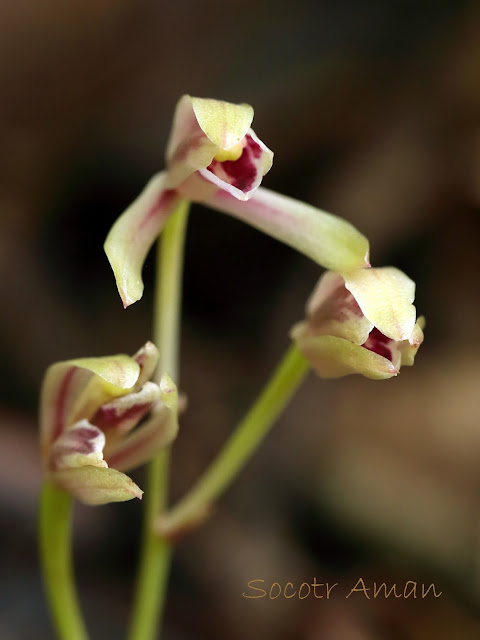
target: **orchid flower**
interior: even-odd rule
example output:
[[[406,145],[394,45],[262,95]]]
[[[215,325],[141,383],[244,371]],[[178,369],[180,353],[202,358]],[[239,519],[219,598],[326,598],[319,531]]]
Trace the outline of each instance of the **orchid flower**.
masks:
[[[362,269],[340,273],[326,272],[320,279],[307,304],[307,320],[296,325],[292,330],[291,335],[300,350],[320,377],[333,378],[358,373],[372,379],[386,379],[398,374],[402,365],[412,366],[416,353],[423,340],[423,317],[416,321],[416,311],[414,305],[415,283],[398,269],[391,267]]]
[[[143,292],[141,272],[148,251],[163,227],[168,217],[178,206],[182,199],[199,202],[244,221],[301,252],[326,268],[338,271],[368,266],[368,240],[351,225],[342,219],[300,202],[260,187],[261,181],[272,165],[273,154],[251,129],[253,108],[245,104],[238,105],[211,99],[196,98],[186,95],[178,101],[166,153],[166,170],[155,175],[148,183],[142,192],[114,224],[105,242],[105,250],[113,270],[119,292],[125,307],[140,299]]]
[[[123,471],[141,465],[173,440],[178,431],[177,414],[177,388],[167,374],[163,375],[159,385],[149,381],[158,360],[158,351],[152,343],[148,342],[132,357],[124,355],[79,359],[56,363],[47,370],[42,387],[40,415],[41,441],[46,475],[56,484],[87,504],[94,505],[140,498],[143,492]],[[137,426],[143,418],[147,418],[141,425]]]

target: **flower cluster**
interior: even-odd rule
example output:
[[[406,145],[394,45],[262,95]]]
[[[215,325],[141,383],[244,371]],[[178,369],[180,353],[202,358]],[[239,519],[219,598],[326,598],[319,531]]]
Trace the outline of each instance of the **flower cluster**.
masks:
[[[94,505],[140,498],[143,492],[124,472],[148,461],[155,452],[169,444],[178,432],[177,411],[177,388],[167,374],[163,375],[159,385],[149,381],[157,363],[158,351],[149,341],[132,357],[121,355],[98,358],[88,358],[56,363],[47,370],[42,387],[40,415],[41,442],[46,475],[57,485],[71,493],[84,503]]]
[[[368,240],[347,221],[259,186],[272,165],[273,154],[252,129],[253,109],[248,105],[184,96],[178,101],[166,154],[166,169],[152,178],[142,192],[113,225],[104,245],[125,308],[143,296],[142,268],[148,251],[170,215],[185,200],[203,203],[243,221],[298,250],[329,270],[323,275],[307,305],[307,319],[294,327],[290,335],[320,377],[336,377],[357,373],[377,380],[397,375],[402,365],[411,365],[423,338],[423,319],[417,320],[413,304],[415,284],[396,268],[370,268]],[[86,503],[95,504],[141,497],[142,491],[123,472],[148,460],[157,450],[170,442],[177,433],[177,388],[165,373],[159,385],[148,381],[156,365],[157,351],[149,342],[132,358],[120,356],[74,360],[53,365],[47,372],[42,393],[41,428],[45,467],[48,477]]]

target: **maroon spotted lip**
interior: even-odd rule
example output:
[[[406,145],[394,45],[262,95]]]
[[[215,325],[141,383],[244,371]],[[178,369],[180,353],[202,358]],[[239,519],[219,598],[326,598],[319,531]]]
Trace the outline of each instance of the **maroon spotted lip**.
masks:
[[[240,157],[236,160],[228,160],[221,162],[214,159],[206,169],[218,177],[228,182],[229,184],[243,192],[248,192],[253,189],[258,175],[258,169],[254,161],[259,159],[262,154],[262,150],[259,144],[254,140],[250,134],[245,135],[245,146]]]

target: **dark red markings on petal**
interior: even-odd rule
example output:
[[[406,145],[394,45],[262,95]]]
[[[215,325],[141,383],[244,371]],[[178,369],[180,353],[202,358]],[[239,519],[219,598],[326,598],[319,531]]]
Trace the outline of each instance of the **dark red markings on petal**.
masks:
[[[51,447],[49,466],[53,471],[65,468],[65,457],[74,454],[78,454],[87,456],[98,450],[98,443],[94,443],[101,435],[96,427],[90,426],[80,426],[64,432],[61,436]]]
[[[327,298],[325,298],[314,311],[309,313],[310,327],[313,333],[324,325],[324,323],[332,321],[340,322],[347,322],[351,316],[362,317],[364,315],[352,294],[343,286],[336,288]]]
[[[147,213],[143,218],[140,224],[139,223],[138,231],[142,230],[145,226],[149,224],[152,218],[156,216],[156,214],[168,205],[176,196],[176,191],[172,189],[168,190],[165,190],[161,192],[152,205]]]
[[[391,344],[392,340],[379,331],[375,326],[370,333],[368,339],[362,346],[371,351],[376,353],[381,356],[387,359],[393,363],[393,358],[391,349],[386,345]]]
[[[200,148],[202,143],[205,139],[205,135],[202,131],[199,132],[191,135],[182,143],[176,148],[174,153],[168,161],[169,167],[175,163],[179,163],[184,161],[191,152]]]
[[[349,316],[353,315],[359,317],[363,317],[363,313],[354,296],[343,286],[341,289],[337,290],[336,295],[331,297],[331,311],[333,319],[340,321],[345,321]]]
[[[208,168],[212,173],[216,174],[215,170],[219,164],[229,179],[228,183],[244,192],[250,191],[253,187],[257,174],[257,168],[253,160],[254,158],[258,159],[261,155],[262,151],[260,145],[256,142],[247,133],[246,140],[246,144],[240,157],[235,161],[229,160],[219,163],[216,159],[212,161]]]
[[[135,353],[134,359],[140,367],[140,371],[142,370],[147,359],[147,353],[146,349],[141,349],[136,355]]]
[[[153,431],[145,437],[135,439],[132,443],[128,443],[122,446],[118,450],[107,456],[107,462],[109,466],[116,468],[124,463],[125,459],[137,454],[139,451],[141,452],[154,444],[158,436],[157,431]]]
[[[259,159],[262,153],[262,150],[259,144],[248,134],[247,134],[245,140],[246,138],[246,147],[250,152],[254,158]]]
[[[152,407],[154,403],[148,403],[146,404],[142,404],[134,405],[123,411],[119,410],[114,407],[103,407],[99,409],[92,420],[93,424],[103,431],[107,431],[125,422],[130,422],[134,420],[138,421],[145,416]]]
[[[98,430],[93,428],[87,427],[80,427],[75,429],[72,433],[75,439],[75,443],[73,447],[75,452],[78,453],[87,455],[95,451],[95,446],[93,442],[99,435]]]
[[[65,427],[64,420],[65,422],[65,413],[67,396],[77,367],[71,367],[66,373],[61,383],[55,403],[55,409],[53,421],[54,423],[52,431],[52,442],[56,440],[62,433]]]

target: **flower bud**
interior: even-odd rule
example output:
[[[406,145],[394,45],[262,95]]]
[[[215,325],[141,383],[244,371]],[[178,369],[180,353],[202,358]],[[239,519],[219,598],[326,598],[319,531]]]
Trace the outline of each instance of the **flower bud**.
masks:
[[[423,338],[424,318],[416,319],[416,311],[413,305],[415,286],[414,282],[398,269],[392,267],[359,269],[342,273],[326,272],[321,278],[307,304],[307,319],[293,327],[291,336],[304,356],[309,360],[314,370],[320,377],[333,378],[358,373],[372,379],[386,379],[398,374],[402,365],[411,366]]]
[[[152,343],[148,343],[132,357],[121,355],[98,358],[86,358],[57,363],[48,368],[41,392],[40,427],[45,473],[55,483],[85,503],[92,505],[141,498],[143,492],[123,471],[139,466],[172,441],[178,432],[177,411],[177,388],[167,374],[163,375],[159,385],[149,381],[158,359],[157,349]]]

